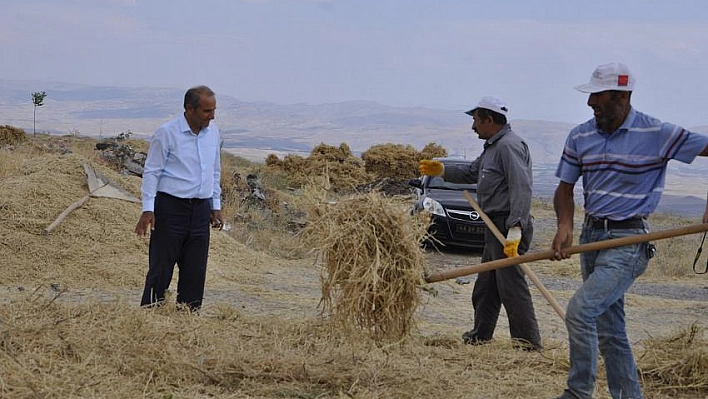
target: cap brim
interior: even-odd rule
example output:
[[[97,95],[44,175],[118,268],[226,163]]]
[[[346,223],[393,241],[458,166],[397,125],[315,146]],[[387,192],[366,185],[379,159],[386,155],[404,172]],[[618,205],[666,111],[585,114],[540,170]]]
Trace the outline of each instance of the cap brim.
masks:
[[[586,84],[573,87],[580,92],[592,94],[607,91],[633,91],[633,88],[628,86],[626,87],[607,87],[591,84]]]
[[[605,87],[603,87],[591,84],[582,84],[584,85],[580,85],[573,87],[577,90],[584,93],[597,93],[609,90],[612,90]]]
[[[476,107],[470,110],[465,112],[465,114],[472,116],[473,116],[474,111],[475,111],[480,107]]]

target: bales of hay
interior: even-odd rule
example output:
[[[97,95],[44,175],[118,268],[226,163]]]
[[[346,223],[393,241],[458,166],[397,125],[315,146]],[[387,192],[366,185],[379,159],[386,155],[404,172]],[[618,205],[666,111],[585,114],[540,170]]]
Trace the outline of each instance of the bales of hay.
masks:
[[[305,232],[308,242],[317,249],[323,263],[322,276],[322,304],[333,325],[347,330],[356,326],[376,340],[399,339],[408,334],[413,324],[413,315],[419,303],[419,288],[423,283],[425,258],[420,245],[428,224],[411,216],[406,207],[401,206],[377,193],[373,192],[336,202],[316,205],[310,212],[309,219]]]

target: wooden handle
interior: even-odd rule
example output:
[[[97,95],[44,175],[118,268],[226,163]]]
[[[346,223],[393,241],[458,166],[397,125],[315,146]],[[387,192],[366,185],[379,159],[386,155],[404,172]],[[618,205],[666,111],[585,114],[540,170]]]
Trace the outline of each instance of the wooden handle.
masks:
[[[572,255],[573,254],[588,252],[606,249],[669,238],[698,233],[708,231],[708,224],[698,224],[679,228],[606,240],[572,246],[564,249],[564,253]],[[450,270],[435,272],[425,276],[425,281],[429,283],[442,281],[468,275],[510,266],[521,263],[550,259],[554,258],[555,254],[555,250],[549,249],[549,250],[525,254],[518,257],[501,259],[497,260]]]
[[[539,290],[544,297],[555,311],[561,318],[563,321],[565,318],[565,312],[564,310],[553,296],[546,288],[528,265],[521,263],[519,265],[522,270]],[[463,194],[472,207],[478,212],[489,228],[503,247],[506,240],[505,238],[493,222],[481,208],[468,191],[464,190]],[[513,259],[519,259],[517,257]]]
[[[49,234],[53,229],[57,227],[62,220],[67,217],[70,213],[84,204],[89,199],[90,195],[86,195],[79,200],[73,203],[68,207],[57,217],[55,221],[50,224],[49,226],[44,229],[44,235]]]

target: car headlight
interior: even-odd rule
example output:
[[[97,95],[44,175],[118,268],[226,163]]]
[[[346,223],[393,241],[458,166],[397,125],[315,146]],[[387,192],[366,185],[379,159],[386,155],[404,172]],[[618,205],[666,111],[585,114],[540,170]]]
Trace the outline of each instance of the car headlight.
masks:
[[[435,215],[442,216],[446,216],[445,213],[444,209],[441,204],[437,201],[433,199],[426,197],[423,201],[423,209]]]

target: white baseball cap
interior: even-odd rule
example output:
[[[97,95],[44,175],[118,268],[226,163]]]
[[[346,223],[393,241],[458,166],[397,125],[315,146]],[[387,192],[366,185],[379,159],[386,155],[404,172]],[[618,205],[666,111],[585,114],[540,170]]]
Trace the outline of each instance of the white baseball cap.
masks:
[[[482,108],[490,110],[506,116],[508,112],[508,109],[504,101],[498,98],[493,97],[489,96],[484,96],[474,108],[464,113],[469,115],[473,115],[474,111],[479,108]]]
[[[610,90],[623,91],[633,91],[636,79],[627,66],[622,63],[616,62],[614,63],[604,64],[597,67],[591,76],[589,83],[581,85],[575,87],[576,90],[586,93],[597,93]]]

